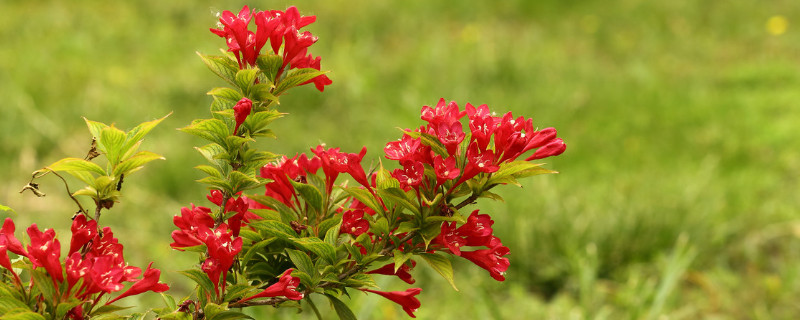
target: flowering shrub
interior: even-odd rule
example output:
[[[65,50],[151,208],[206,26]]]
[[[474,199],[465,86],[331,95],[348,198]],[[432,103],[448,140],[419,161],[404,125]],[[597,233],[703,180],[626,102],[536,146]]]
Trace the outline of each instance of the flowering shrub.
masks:
[[[274,136],[268,125],[284,115],[276,110],[281,95],[291,88],[312,83],[321,92],[332,82],[320,68],[321,60],[307,51],[318,39],[302,28],[316,21],[314,16],[302,16],[294,6],[284,11],[252,11],[246,6],[237,14],[224,10],[213,33],[225,39],[229,53],[217,56],[199,54],[208,67],[231,86],[212,89],[211,118],[197,119],[181,130],[206,140],[207,144],[196,148],[208,162],[195,167],[207,176],[198,181],[208,186],[208,206],[187,205],[174,217],[171,248],[200,256],[196,267],[180,272],[197,285],[193,295],[179,302],[165,293],[166,307],[152,310],[161,319],[227,319],[250,318],[240,309],[255,306],[302,307],[301,300],[321,318],[320,311],[308,297],[314,294],[325,296],[341,319],[356,318],[341,298],[355,290],[379,295],[399,304],[411,318],[420,306],[420,288],[389,292],[377,290],[374,275],[394,276],[411,285],[415,283],[412,273],[421,259],[455,287],[450,256],[461,257],[486,270],[492,278],[504,282],[510,250],[493,233],[491,215],[467,208],[480,198],[501,199],[493,190],[500,185],[518,184],[516,179],[553,172],[532,161],[560,154],[567,148],[553,128],[536,129],[530,118],[493,114],[487,106],[459,105],[441,98],[435,106],[424,106],[421,111],[422,127],[404,130],[398,140],[385,144],[383,157],[397,169],[388,170],[382,161],[375,167],[363,167],[366,147],[352,154],[322,144],[292,158],[252,148],[255,139]],[[53,230],[40,231],[35,224],[27,228],[30,241],[26,251],[14,234],[15,224],[8,218],[0,233],[0,263],[4,268],[0,311],[30,318],[114,318],[119,299],[148,291],[165,292],[169,286],[159,282],[160,271],[149,266],[145,270],[127,265],[120,245],[108,227],[100,228],[101,213],[119,200],[123,179],[160,155],[138,150],[142,137],[164,118],[142,124],[127,133],[108,125],[86,120],[95,142],[86,158],[65,158],[34,173],[34,180],[46,174],[69,173],[88,185],[70,195],[79,208],[72,222],[72,236],[66,258],[62,260],[60,244]],[[93,214],[84,209],[77,196],[91,197],[96,208]],[[91,161],[101,154],[108,160],[105,169]],[[119,295],[103,299],[105,295],[122,291],[126,283],[133,284]],[[41,194],[33,180],[25,189]],[[8,252],[17,255],[12,264]],[[353,184],[338,177],[349,176]]]

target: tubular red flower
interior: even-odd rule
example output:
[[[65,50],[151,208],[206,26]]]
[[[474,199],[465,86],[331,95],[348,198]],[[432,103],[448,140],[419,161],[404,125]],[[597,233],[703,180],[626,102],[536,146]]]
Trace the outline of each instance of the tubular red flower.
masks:
[[[413,314],[421,305],[420,301],[415,297],[417,295],[423,290],[419,288],[412,288],[405,291],[398,291],[386,292],[378,291],[367,289],[360,289],[364,291],[377,294],[382,296],[402,306],[403,310],[410,316],[415,319],[417,317]]]
[[[497,245],[488,249],[472,251],[462,251],[461,256],[488,271],[493,278],[498,281],[504,281],[505,279],[504,275],[510,264],[509,260],[503,256],[507,255],[510,252],[508,248],[499,244],[497,240]]]
[[[107,302],[106,305],[110,304],[120,299],[145,292],[152,291],[157,293],[169,290],[169,286],[166,284],[158,282],[160,277],[160,270],[158,269],[152,268],[152,261],[146,269],[142,278],[134,283],[130,288],[117,297]]]
[[[416,139],[404,134],[400,140],[390,142],[386,144],[384,151],[387,159],[393,160],[397,160],[401,162],[409,161],[413,160],[418,149],[421,143],[420,139]]]
[[[63,275],[60,260],[60,252],[61,248],[60,243],[55,237],[55,231],[52,229],[47,229],[43,232],[39,230],[36,224],[33,224],[26,230],[32,242],[27,247],[30,259],[34,267],[44,267],[55,283],[63,281]]]
[[[296,290],[298,285],[300,284],[300,278],[291,276],[293,269],[287,269],[280,277],[278,282],[268,287],[259,293],[241,300],[236,303],[243,303],[250,300],[258,298],[273,297],[284,296],[291,300],[300,300],[304,297],[303,293]]]
[[[401,267],[395,271],[395,267],[394,263],[390,263],[383,266],[377,269],[365,273],[372,274],[392,275],[396,276],[406,283],[410,284],[414,284],[415,280],[409,272],[412,268],[416,266],[416,262],[414,260],[410,260],[412,265],[410,267],[406,264],[401,265]]]
[[[95,220],[88,221],[84,215],[79,215],[74,218],[71,228],[72,236],[70,243],[70,248],[68,254],[69,255],[77,251],[95,237],[98,233],[97,224]]]
[[[11,218],[6,218],[2,227],[0,230],[0,244],[5,244],[7,249],[8,250],[18,255],[27,256],[27,254],[23,248],[22,243],[14,236],[15,230],[15,224]]]
[[[173,223],[181,230],[174,230],[172,233],[173,242],[169,245],[174,249],[183,251],[183,248],[192,247],[202,245],[203,243],[198,236],[198,231],[201,227],[210,228],[214,226],[214,221],[210,214],[211,210],[206,207],[195,207],[192,203],[191,208],[185,207],[181,208],[181,214],[173,217]]]

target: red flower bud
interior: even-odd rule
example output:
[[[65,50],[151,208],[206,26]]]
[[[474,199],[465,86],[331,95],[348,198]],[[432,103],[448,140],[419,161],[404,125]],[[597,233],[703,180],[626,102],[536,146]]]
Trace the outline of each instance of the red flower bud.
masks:
[[[526,161],[545,158],[547,157],[559,155],[564,152],[566,148],[565,144],[561,138],[556,138],[540,148],[536,151],[533,155],[526,159]]]
[[[234,112],[236,125],[234,131],[234,135],[238,133],[238,130],[240,126],[250,114],[252,107],[252,101],[245,97],[240,100],[233,108]]]

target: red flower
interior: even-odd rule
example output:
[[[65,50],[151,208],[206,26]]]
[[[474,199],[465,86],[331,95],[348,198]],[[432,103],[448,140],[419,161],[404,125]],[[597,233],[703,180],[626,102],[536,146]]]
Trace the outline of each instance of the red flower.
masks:
[[[236,125],[235,124],[234,135],[236,135],[240,126],[246,119],[250,115],[252,106],[252,101],[246,97],[238,101],[236,105],[233,107]]]
[[[466,245],[466,240],[457,233],[456,222],[449,223],[445,222],[441,225],[441,230],[438,236],[434,238],[433,243],[445,246],[449,249],[451,253],[459,257],[461,254],[460,248]]]
[[[493,231],[492,226],[494,222],[488,214],[478,214],[479,210],[475,209],[468,218],[466,223],[457,229],[458,236],[463,236],[466,240],[466,246],[485,246],[490,247],[490,243]]]
[[[95,220],[88,221],[84,215],[79,215],[74,218],[71,228],[72,234],[68,255],[78,251],[98,234],[97,223]]]
[[[211,209],[204,207],[196,207],[192,204],[191,208],[182,207],[180,216],[177,215],[173,217],[173,223],[181,230],[174,230],[172,233],[173,242],[169,245],[174,249],[183,251],[183,248],[192,247],[204,244],[198,237],[198,231],[200,227],[210,228],[214,226],[214,220],[210,215]]]
[[[412,268],[416,266],[416,262],[414,260],[410,260],[412,265],[410,268],[407,264],[400,265],[402,266],[399,269],[395,270],[395,264],[391,263],[387,264],[380,268],[367,272],[365,273],[371,274],[394,275],[398,277],[403,281],[409,284],[415,283],[415,281],[409,272]]]
[[[339,173],[348,173],[359,183],[365,187],[371,192],[373,192],[371,186],[367,180],[365,171],[360,163],[366,153],[366,147],[363,147],[359,154],[349,153],[341,153],[338,148],[331,148],[325,151],[324,146],[320,145],[316,148],[310,150],[321,159],[321,166],[326,176],[326,192],[330,194],[333,184]]]
[[[356,237],[368,231],[369,229],[369,223],[364,217],[364,211],[357,209],[355,210],[349,210],[343,213],[342,218],[342,223],[340,229],[340,233],[347,233],[352,235]]]
[[[406,190],[410,188],[418,189],[423,182],[425,177],[424,172],[424,167],[423,163],[418,161],[412,162],[407,162],[403,169],[397,169],[392,172],[392,176],[398,180],[402,189]]]
[[[52,229],[48,229],[43,232],[39,230],[36,224],[33,224],[26,230],[32,242],[27,247],[30,259],[34,267],[44,267],[54,281],[54,284],[63,281],[63,274],[60,261],[60,252],[61,248],[60,243],[55,237],[55,231]]]
[[[219,283],[222,282],[222,290],[225,291],[227,272],[233,264],[236,256],[242,249],[243,241],[241,237],[233,238],[231,233],[227,232],[228,226],[223,223],[215,230],[211,230],[207,228],[201,228],[198,233],[199,237],[206,245],[208,249],[208,257],[202,266],[203,271],[208,275],[210,280],[214,283],[216,293],[219,294]],[[222,275],[222,279],[220,282],[220,275]]]
[[[0,244],[4,244],[8,250],[18,255],[27,256],[27,254],[23,248],[22,243],[14,236],[15,230],[15,224],[11,218],[6,218],[2,227],[0,230]]]
[[[459,111],[459,107],[455,101],[447,103],[445,99],[441,98],[435,107],[423,106],[421,113],[421,119],[428,122],[432,127],[436,128],[440,124],[451,124],[455,122],[459,122],[460,118],[466,114],[466,111]]]
[[[459,145],[465,138],[465,134],[463,131],[461,122],[456,121],[448,124],[446,123],[440,123],[436,129],[437,136],[439,139],[445,146],[447,150],[450,155],[456,155],[457,149]]]
[[[237,16],[231,12],[226,10],[222,14],[219,20],[224,29],[209,29],[212,33],[225,38],[230,51],[234,53],[239,63],[240,68],[243,68],[245,63],[251,65],[255,65],[256,59],[258,54],[255,49],[255,43],[256,37],[253,32],[248,31],[248,25],[251,19],[250,10],[248,6],[244,6]]]
[[[152,268],[152,261],[148,266],[142,278],[134,283],[130,288],[117,297],[107,302],[106,305],[110,304],[118,300],[129,296],[136,295],[144,292],[151,291],[158,293],[159,292],[163,292],[169,290],[169,286],[166,284],[158,282],[160,277],[160,270]]]
[[[403,310],[410,316],[413,318],[416,318],[414,314],[413,314],[421,305],[420,301],[415,297],[417,295],[423,290],[419,288],[412,288],[405,291],[398,291],[386,292],[378,291],[367,289],[360,289],[364,291],[377,294],[382,296],[402,306]]]
[[[504,275],[510,264],[508,259],[503,257],[509,253],[509,249],[506,247],[499,244],[499,241],[494,241],[497,245],[488,249],[472,251],[462,251],[461,256],[488,271],[493,278],[498,281],[504,281],[505,279]]]
[[[237,302],[237,305],[247,301],[258,298],[284,296],[291,300],[300,300],[304,297],[303,293],[296,290],[298,285],[300,284],[300,278],[291,276],[292,269],[287,269],[281,276],[278,282],[268,287],[261,292],[252,296],[243,299]]]
[[[413,138],[408,135],[403,135],[403,137],[399,140],[387,143],[384,149],[386,159],[397,160],[401,162],[410,161],[414,160],[418,149],[421,143],[420,139]]]
[[[434,159],[434,169],[437,179],[437,186],[444,184],[444,182],[448,180],[452,180],[456,179],[460,175],[460,171],[456,165],[456,159],[451,156],[443,160],[441,156],[437,155]]]
[[[490,150],[480,150],[478,144],[472,142],[467,150],[466,157],[467,159],[463,174],[456,184],[456,186],[474,177],[480,173],[491,173],[497,171],[500,167],[494,164],[494,153]]]

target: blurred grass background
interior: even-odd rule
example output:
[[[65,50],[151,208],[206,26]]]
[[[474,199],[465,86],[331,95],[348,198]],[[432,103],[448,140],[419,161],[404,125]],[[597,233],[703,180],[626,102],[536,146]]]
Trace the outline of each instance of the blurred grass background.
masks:
[[[174,130],[207,115],[210,99],[203,93],[222,84],[202,63],[194,52],[215,53],[225,43],[207,30],[216,24],[216,11],[237,11],[245,4],[260,9],[283,9],[292,4],[319,20],[308,28],[321,39],[311,49],[335,82],[321,94],[307,86],[283,98],[281,110],[291,115],[274,123],[279,139],[263,144],[271,150],[294,155],[322,142],[354,153],[366,144],[372,162],[381,156],[384,143],[398,137],[397,128],[420,126],[419,109],[443,97],[460,103],[487,104],[495,111],[531,116],[539,127],[555,126],[568,145],[567,153],[546,162],[561,174],[529,179],[520,190],[510,186],[501,191],[507,202],[481,204],[494,217],[496,234],[511,248],[511,265],[505,283],[497,283],[476,266],[456,261],[457,293],[423,266],[415,271],[423,291],[419,319],[794,319],[800,312],[800,182],[800,62],[800,9],[790,1],[525,1],[230,1],[5,1],[0,2],[0,102],[3,111],[0,120],[0,202],[15,209],[19,235],[30,222],[57,229],[68,238],[67,220],[74,211],[56,178],[42,180],[47,199],[17,193],[35,170],[65,156],[83,156],[91,141],[81,116],[125,128],[175,112],[147,137],[144,147],[167,157],[125,180],[125,200],[102,219],[116,230],[131,264],[141,266],[154,259],[177,294],[186,294],[188,282],[175,273],[196,263],[191,255],[170,251],[171,217],[189,203],[207,204],[194,167],[202,158],[190,148],[201,141]],[[391,301],[356,294],[352,304],[360,319],[401,319],[407,316]],[[390,291],[406,289],[398,280],[379,283]],[[127,303],[148,306],[160,300],[154,295]],[[311,317],[291,311],[279,313],[286,318]]]

